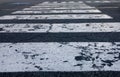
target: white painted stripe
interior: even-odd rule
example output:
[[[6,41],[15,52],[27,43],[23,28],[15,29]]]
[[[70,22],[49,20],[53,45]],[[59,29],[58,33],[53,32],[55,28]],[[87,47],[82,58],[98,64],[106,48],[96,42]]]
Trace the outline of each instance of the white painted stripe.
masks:
[[[13,32],[20,32],[18,33],[22,32],[27,33],[39,32],[42,33],[40,32],[44,33],[48,32],[52,33],[71,32],[120,32],[120,23],[113,23],[109,22],[111,23],[81,23],[73,24],[75,23],[65,24],[0,24],[0,28],[4,29],[0,31],[0,33],[6,33],[10,32],[8,33]]]
[[[112,42],[65,42],[61,43],[57,42],[36,43],[32,43],[32,42],[30,43],[0,43],[0,72],[13,72],[36,71],[120,71],[120,66],[119,68],[120,62],[119,58],[120,54],[120,42],[110,43]],[[106,62],[108,61],[112,61],[114,62],[108,63]],[[82,55],[83,54],[85,55]]]
[[[48,5],[40,5],[30,6],[32,7],[36,7],[34,6],[41,7],[61,7],[72,6],[70,7],[75,6],[89,6],[85,4],[50,4]]]
[[[120,1],[116,1],[112,0],[113,1],[86,1],[84,2],[91,3],[119,3]]]
[[[56,8],[65,7],[69,8],[76,7],[88,6],[86,5],[82,5],[84,4],[80,5],[70,5],[58,6],[59,5],[53,6],[47,6],[49,5],[43,6],[38,6],[36,5],[37,6],[32,6],[29,8]]]
[[[80,7],[76,6],[78,7],[62,7],[56,8],[58,7],[53,8],[55,7],[51,8],[42,8],[38,7],[32,8],[26,8],[22,10],[27,10],[25,11],[30,10],[34,11],[37,10],[53,10],[51,9],[56,10],[54,9],[63,10],[61,9],[65,10],[63,9],[67,10],[76,9],[81,9],[79,10],[84,9],[95,9],[95,7],[83,6],[85,7]]]
[[[54,5],[50,4],[52,5],[48,4],[50,5],[35,5],[38,7],[69,7],[67,6],[71,7],[74,6],[72,7],[76,6],[80,6],[79,7],[83,5],[84,6],[89,6],[85,4],[70,4],[72,5],[68,4],[61,5],[59,4]],[[32,7],[34,7],[33,5]]]
[[[61,15],[57,14],[59,15],[8,15],[0,17],[0,20],[7,19],[111,19],[113,18],[109,16],[104,14],[68,14],[70,15],[66,14]]]
[[[119,27],[120,23],[79,23],[77,24],[57,24],[53,25],[53,27],[51,28],[52,29],[48,31],[50,32],[120,32],[120,25]]]
[[[36,5],[64,5],[68,4],[66,5],[75,4],[82,4],[84,2],[80,1],[76,2],[72,1],[66,2],[67,1],[64,1],[60,2],[44,2]]]
[[[33,32],[31,33],[36,32],[47,32],[49,29],[51,25],[49,24],[0,24],[0,28],[4,29],[0,31],[0,33],[9,32]]]
[[[46,1],[42,3],[40,3],[44,5],[45,4],[50,4],[48,3],[50,2]]]
[[[101,13],[101,11],[96,9],[90,9],[88,10],[54,10],[46,11],[48,10],[44,11],[18,11],[11,13],[14,14],[27,14],[34,13],[32,14],[43,13]]]
[[[97,7],[101,9],[108,8],[109,9],[110,8],[114,8],[112,9],[116,8],[120,8],[118,7]]]
[[[69,4],[71,5],[65,4],[67,5],[40,5],[30,6],[33,7],[76,7],[79,6],[77,7],[85,6],[89,6],[85,4]]]
[[[68,2],[62,1],[62,2],[58,3],[57,4],[64,4]],[[56,3],[55,4],[56,4]]]

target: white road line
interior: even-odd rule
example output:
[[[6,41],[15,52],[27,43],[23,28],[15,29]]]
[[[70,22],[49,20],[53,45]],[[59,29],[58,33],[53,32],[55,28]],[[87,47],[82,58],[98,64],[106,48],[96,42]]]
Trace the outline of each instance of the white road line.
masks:
[[[65,24],[0,24],[0,28],[2,29],[0,32],[0,33],[4,33],[17,32],[31,33],[32,31],[32,33],[36,32],[45,33],[47,32],[54,33],[71,32],[120,32],[120,23],[116,23],[118,22],[114,23],[81,23],[73,24],[75,23]]]
[[[83,3],[82,4],[76,3],[71,4],[67,3],[65,4],[63,3],[59,4],[61,3],[55,4],[50,3],[46,5],[45,4],[43,5],[37,4],[39,5],[31,6],[31,8],[35,8],[33,7],[38,8],[36,7],[41,8],[45,7],[44,8],[46,7],[52,8],[54,7],[55,8],[73,8],[77,7],[81,8],[93,8],[95,7],[91,7]],[[83,6],[84,6],[85,7],[83,7]],[[26,7],[26,9],[27,9],[27,8]],[[47,9],[48,8],[46,8],[46,9]]]
[[[77,2],[71,1],[67,2],[70,3],[75,3]]]
[[[72,6],[70,7],[75,6],[89,6],[85,4],[63,4],[65,5],[61,4],[56,4],[52,5],[54,4],[50,4],[48,5],[40,5],[30,6],[32,7],[36,7],[34,6],[41,7],[54,7],[52,6],[57,7],[61,7]]]
[[[85,4],[69,4],[71,5],[66,4],[64,5],[37,5],[29,7],[31,8],[38,8],[36,7],[41,8],[70,8],[81,7],[85,6],[83,7],[91,7]]]
[[[102,14],[69,14],[71,15],[65,14],[61,15],[57,14],[59,15],[7,15],[0,17],[0,21],[1,20],[5,19],[3,20],[8,19],[30,19],[28,20],[33,19],[111,19],[113,18],[108,15]]]
[[[40,3],[44,5],[45,4],[50,4],[48,3],[50,2],[46,1],[42,3]]]
[[[29,8],[54,8],[67,7],[71,8],[74,7],[72,8],[77,7],[88,6],[86,5],[82,5],[84,4],[80,5],[66,5],[62,6],[64,5],[58,6],[59,5],[54,6],[50,6],[46,5],[47,6],[42,6],[36,5],[37,6],[32,6]]]
[[[83,6],[81,5],[86,6],[84,5],[88,6],[85,4],[70,4],[72,5],[68,4],[60,5],[61,4],[56,5],[58,4],[55,5],[51,5],[53,4],[49,5],[51,4],[47,5],[40,5],[30,6],[33,7],[61,7],[72,6],[70,7],[75,6]]]
[[[35,7],[37,8],[27,8],[23,9],[24,11],[31,10],[33,11],[38,10],[56,10],[54,9],[63,10],[61,9],[65,10],[64,9],[66,10],[79,9],[79,10],[84,9],[95,9],[95,7],[92,7],[86,6],[84,7],[65,7],[55,8],[57,7],[53,8],[55,7],[51,8],[43,8],[37,7],[39,8]]]
[[[112,0],[114,1],[86,1],[84,2],[91,3],[119,3],[120,1],[116,1]]]
[[[32,14],[43,13],[101,13],[101,11],[96,9],[90,9],[88,10],[54,10],[46,11],[48,10],[42,11],[18,11],[11,13],[14,14],[29,14],[32,13],[30,14],[34,13]]]
[[[4,29],[1,31],[0,30],[0,34],[2,31],[2,33],[7,32],[47,32],[49,29],[51,25],[49,24],[0,24],[0,28]]]
[[[84,6],[88,6],[89,5],[83,4],[73,4],[69,5],[65,4],[67,5],[40,5],[30,6],[33,7],[78,7],[76,6],[80,7]],[[90,7],[91,6],[89,6],[89,7]]]
[[[66,5],[75,4],[82,4],[84,2],[80,1],[76,2],[72,1],[67,2],[65,1],[61,2],[44,2],[36,5],[64,5],[68,4]]]
[[[32,43],[1,43],[0,46],[0,72],[13,72],[36,71],[120,71],[120,67],[119,66],[120,62],[119,58],[120,54],[120,42],[110,43],[112,42],[59,42],[54,42],[38,43],[34,43],[30,42]],[[108,61],[110,62],[107,62]]]
[[[99,9],[103,9],[108,8],[109,9],[110,8],[114,9],[115,8],[120,8],[118,7],[98,7]]]

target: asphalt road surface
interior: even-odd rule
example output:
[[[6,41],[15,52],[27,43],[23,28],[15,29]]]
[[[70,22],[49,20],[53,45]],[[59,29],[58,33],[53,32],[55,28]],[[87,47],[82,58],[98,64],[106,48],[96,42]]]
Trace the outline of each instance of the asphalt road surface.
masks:
[[[30,0],[31,1],[25,0],[17,1],[13,0],[7,1],[1,1],[0,6],[0,77],[4,76],[21,77],[29,76],[52,77],[67,77],[65,76],[74,77],[81,77],[85,76],[96,77],[114,77],[115,74],[118,77],[120,76],[120,20],[120,0],[76,0],[72,1],[68,0],[55,1],[51,0],[47,1],[37,0],[36,1]]]

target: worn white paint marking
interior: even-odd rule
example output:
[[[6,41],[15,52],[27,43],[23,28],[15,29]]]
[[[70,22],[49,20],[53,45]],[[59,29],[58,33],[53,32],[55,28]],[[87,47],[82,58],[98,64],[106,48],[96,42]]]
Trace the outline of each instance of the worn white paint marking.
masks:
[[[82,6],[88,7],[88,5],[83,4],[80,4],[76,5],[61,5],[57,6],[59,5],[50,6],[46,5],[47,6],[42,6],[38,5],[29,7],[31,8],[36,7],[43,8],[50,7],[48,8],[57,7],[55,8],[62,7],[66,7],[70,8],[75,7],[84,7]],[[89,7],[90,7],[90,6],[89,5]]]
[[[79,7],[83,5],[83,6],[87,6],[89,5],[83,4],[70,4],[72,5],[68,4],[63,4],[65,5],[57,4],[59,5],[55,4],[57,5],[50,4],[52,5],[48,4],[50,5],[35,5],[34,8],[35,6],[38,7],[68,7],[69,6],[70,7],[75,6],[79,6]],[[34,6],[30,6],[32,7]]]
[[[111,8],[113,9],[116,8],[120,8],[118,7],[99,7],[98,8],[102,9],[109,8],[107,9]]]
[[[75,3],[77,2],[71,1],[67,2],[70,3]]]
[[[31,8],[37,8],[35,7],[42,8],[56,8],[65,7],[70,8],[74,7],[78,7],[87,6],[83,4],[79,5],[72,5],[71,6],[69,5],[59,6],[55,5],[57,6],[47,6],[49,5],[43,6],[36,6],[38,5],[34,6],[29,7]]]
[[[51,8],[55,7],[53,8],[65,8],[66,6],[66,8],[79,7],[84,7],[82,6],[87,7],[92,7],[83,3],[82,4],[76,3],[71,4],[67,3],[65,4],[61,3],[63,4],[51,4],[47,5],[49,4],[45,5],[46,4],[42,5],[38,4],[39,5],[32,6],[29,8],[37,7],[41,8],[39,7],[43,8],[47,7]]]
[[[120,1],[119,0],[117,1],[111,0],[113,1],[86,1],[84,2],[91,3],[119,3]]]
[[[49,29],[51,25],[49,24],[0,24],[0,28],[4,29],[0,31],[0,33],[3,32],[3,33],[6,32],[33,32],[31,33],[36,32],[47,32]]]
[[[47,43],[1,43],[0,46],[0,72],[11,72],[36,71],[120,71],[120,66],[119,68],[120,62],[120,57],[119,59],[120,53],[120,42],[110,43],[112,42],[59,42],[50,42],[52,43],[45,42]]]
[[[79,23],[77,24],[57,24],[53,25],[52,29],[48,32],[120,32],[120,25],[119,27],[120,23]]]
[[[120,32],[120,23],[81,23],[73,24],[75,23],[70,23],[68,24],[0,24],[0,28],[2,29],[0,32],[0,33],[4,33],[8,32],[6,33],[15,32],[20,32],[18,33],[22,32],[26,33],[26,32],[28,33],[33,32],[31,33],[36,32],[41,32],[45,33],[48,32],[52,33],[56,32],[54,33],[65,32]]]
[[[55,9],[56,11],[56,9],[60,10],[58,9],[63,10],[61,9],[65,10],[63,9],[67,10],[76,9],[82,10],[80,9],[95,9],[95,7],[92,7],[87,6],[83,7],[74,7],[68,8],[70,7],[65,7],[55,8],[57,7],[53,8],[39,8],[41,7],[35,8],[27,8],[23,9],[24,11],[33,10],[31,11],[40,10],[50,10]]]
[[[41,4],[35,5],[35,6],[40,7],[49,7],[47,6],[51,7],[55,6],[53,7],[65,7],[68,6],[66,7],[70,6],[68,7],[76,6],[80,6],[78,7],[83,6],[89,6],[83,3],[82,4],[76,3],[77,4],[73,3],[75,4],[70,4],[66,3],[68,4],[55,4],[43,5],[39,5]],[[35,7],[33,6],[31,6],[31,7]]]
[[[87,10],[52,10],[46,11],[48,10],[42,11],[18,11],[11,13],[14,14],[27,14],[28,12],[28,14],[32,13],[30,14],[43,13],[101,13],[101,11],[96,9],[89,9]]]
[[[63,1],[59,3],[54,3],[57,4],[66,4],[68,2]]]
[[[54,5],[52,4],[57,5],[65,5],[68,4],[66,5],[75,4],[83,4],[81,3],[85,4],[81,1],[75,2],[74,1],[70,1],[66,2],[67,1],[64,1],[60,2],[44,2],[36,5]]]
[[[28,20],[33,19],[111,19],[113,18],[108,15],[102,14],[68,14],[70,15],[66,14],[61,15],[57,14],[59,15],[7,15],[0,17],[0,21],[1,20],[5,19],[3,20],[8,19],[30,19]]]
[[[54,4],[50,3],[52,4],[48,4],[44,5],[46,4],[42,5],[40,4],[33,6],[30,7],[73,7],[77,6],[80,7],[85,6],[88,7],[86,6],[92,7],[88,5],[83,3],[79,4],[81,3],[77,3],[69,4],[70,3],[63,4],[65,3],[59,4],[54,3],[56,4]]]
[[[44,5],[45,4],[50,4],[48,3],[50,2],[46,1],[42,3],[40,3]]]

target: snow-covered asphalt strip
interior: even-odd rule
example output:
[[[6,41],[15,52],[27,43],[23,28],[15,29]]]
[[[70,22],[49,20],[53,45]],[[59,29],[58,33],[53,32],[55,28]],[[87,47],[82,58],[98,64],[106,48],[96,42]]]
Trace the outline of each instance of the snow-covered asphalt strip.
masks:
[[[100,22],[101,21],[106,19],[109,20],[113,20],[113,17],[109,15],[104,13],[99,9],[95,7],[90,6],[85,3],[81,1],[77,2],[71,1],[67,2],[45,2],[29,7],[14,12],[10,15],[1,16],[0,19],[0,72],[9,72],[42,71],[64,71],[68,72],[75,71],[120,71],[120,37],[119,39],[120,33],[120,22]],[[55,23],[55,21],[51,23],[44,23],[40,20],[57,20],[65,20],[70,19],[75,20],[68,23]],[[41,21],[41,23],[27,23],[26,20]],[[76,19],[86,20],[85,22],[73,23]],[[89,23],[87,20],[97,20],[95,22],[91,22]],[[105,1],[100,2],[101,3],[111,3],[109,2]],[[12,21],[16,21],[16,23],[12,23]],[[97,0],[95,3],[100,3]],[[21,21],[20,23],[17,23],[17,21]],[[22,19],[24,23],[21,22]],[[96,22],[98,20],[100,21]],[[113,1],[116,2],[118,1]],[[9,21],[8,23],[6,22]]]

